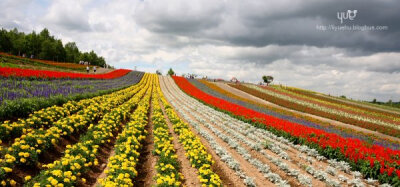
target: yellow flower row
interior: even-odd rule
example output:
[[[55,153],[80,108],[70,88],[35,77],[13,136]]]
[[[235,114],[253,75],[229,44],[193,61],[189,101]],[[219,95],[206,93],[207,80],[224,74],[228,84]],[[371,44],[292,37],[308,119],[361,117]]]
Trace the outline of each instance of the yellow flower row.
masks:
[[[199,138],[191,131],[188,125],[180,119],[173,109],[165,99],[162,94],[162,93],[159,87],[157,91],[161,96],[161,100],[165,108],[166,113],[169,119],[173,125],[174,132],[179,135],[179,141],[184,147],[185,152],[185,156],[189,159],[193,167],[198,169],[199,173],[199,179],[203,186],[222,186],[222,182],[218,175],[211,170],[211,166],[214,162],[211,155],[207,151],[205,147],[201,142]]]
[[[61,184],[64,186],[74,186],[81,175],[85,171],[90,167],[98,164],[96,157],[99,147],[107,142],[110,142],[111,139],[118,130],[122,122],[127,120],[130,116],[131,111],[136,107],[151,85],[152,77],[145,78],[145,83],[140,86],[140,91],[135,94],[131,99],[108,112],[104,116],[98,123],[98,125],[89,127],[87,133],[82,137],[80,139],[79,143],[68,147],[64,156],[59,160],[47,165],[48,170],[43,170],[40,174],[31,180],[28,185],[39,186],[43,186],[48,185],[57,186]],[[124,174],[118,177],[122,178],[129,175]],[[87,181],[83,178],[79,179],[83,182]],[[130,93],[125,93],[125,95],[130,95]]]
[[[82,110],[88,106],[92,103],[96,102],[97,103],[101,103],[105,99],[113,95],[109,94],[104,96],[99,96],[89,99],[83,99],[78,102],[74,101],[69,101],[61,106],[56,105],[42,109],[31,114],[29,116],[27,119],[19,119],[18,121],[11,123],[7,120],[0,124],[0,140],[9,140],[30,132],[32,131],[32,129],[48,127],[52,125],[52,124],[60,119],[68,116]],[[118,92],[123,93],[123,90]],[[114,94],[118,94],[117,92]]]
[[[153,113],[152,118],[152,122],[154,126],[154,142],[155,148],[154,153],[158,156],[158,160],[156,164],[157,175],[155,177],[157,187],[158,186],[181,186],[181,180],[183,179],[183,175],[179,171],[179,164],[177,158],[176,152],[174,148],[172,143],[173,137],[171,137],[169,133],[169,129],[163,114],[159,101],[160,99],[159,86],[157,86],[156,90],[153,94],[152,99]]]
[[[58,143],[60,137],[69,135],[76,131],[80,131],[85,128],[89,128],[88,132],[95,131],[93,130],[108,125],[108,121],[113,121],[120,117],[121,107],[114,109],[112,108],[119,106],[134,95],[144,94],[142,91],[148,81],[148,76],[145,76],[140,83],[124,90],[126,92],[117,92],[104,96],[102,104],[95,102],[91,104],[85,109],[75,114],[62,119],[54,123],[54,125],[48,129],[44,130],[42,128],[33,130],[20,138],[16,138],[14,143],[7,149],[5,155],[9,158],[0,162],[0,181],[6,178],[7,174],[2,175],[2,167],[13,167],[16,165],[34,165],[38,164],[38,155]],[[106,114],[103,118],[108,120],[103,120],[95,126],[89,123],[93,123],[103,116],[106,112]],[[93,138],[100,139],[103,133],[93,132]],[[66,158],[69,158],[69,154],[67,149],[66,154]],[[25,157],[26,153],[29,153],[29,157]],[[136,98],[135,102],[139,100],[141,98]]]
[[[138,161],[139,154],[138,151],[142,146],[142,140],[144,140],[147,134],[145,127],[147,124],[148,119],[147,115],[149,111],[149,104],[151,93],[149,90],[148,92],[144,97],[139,103],[135,111],[131,116],[131,120],[126,126],[122,132],[118,136],[116,141],[115,150],[115,155],[109,158],[108,163],[108,168],[105,172],[108,176],[104,179],[99,179],[102,186],[110,187],[119,186],[133,186],[133,180],[138,174],[135,168]],[[152,84],[154,89],[156,76]]]

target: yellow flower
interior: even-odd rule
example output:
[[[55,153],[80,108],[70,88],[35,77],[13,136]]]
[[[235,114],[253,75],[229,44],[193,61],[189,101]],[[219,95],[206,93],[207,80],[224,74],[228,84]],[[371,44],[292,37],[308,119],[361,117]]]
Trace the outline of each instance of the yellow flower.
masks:
[[[16,181],[12,180],[10,182],[11,186],[15,186],[16,185]]]
[[[56,179],[52,179],[54,180],[51,180],[51,184],[54,186],[58,184],[58,181]]]
[[[26,180],[24,181],[29,181],[31,178],[31,176],[29,175],[24,178]]]
[[[82,168],[81,167],[79,163],[74,163],[74,166],[78,169]]]
[[[3,167],[4,171],[7,173],[12,172],[12,169],[8,167]]]

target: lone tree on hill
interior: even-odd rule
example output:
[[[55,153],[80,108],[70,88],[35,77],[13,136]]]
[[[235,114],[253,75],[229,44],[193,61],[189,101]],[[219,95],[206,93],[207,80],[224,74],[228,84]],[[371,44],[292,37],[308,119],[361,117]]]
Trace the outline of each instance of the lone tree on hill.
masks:
[[[262,76],[262,78],[265,84],[266,82],[267,86],[272,82],[274,78],[271,76],[264,76],[266,75]]]
[[[161,71],[160,70],[156,70],[156,74],[158,75],[162,75]]]
[[[175,75],[175,73],[172,69],[171,67],[168,71],[168,75],[170,76]]]

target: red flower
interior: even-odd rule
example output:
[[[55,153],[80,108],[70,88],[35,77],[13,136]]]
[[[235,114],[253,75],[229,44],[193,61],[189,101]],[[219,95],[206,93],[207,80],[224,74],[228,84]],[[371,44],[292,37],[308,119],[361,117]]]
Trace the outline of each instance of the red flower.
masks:
[[[400,178],[400,170],[396,170],[397,177]]]
[[[384,174],[385,170],[382,166],[380,169],[380,174]]]
[[[56,71],[38,70],[26,69],[14,68],[0,67],[0,76],[7,77],[13,76],[18,77],[28,77],[49,78],[63,78],[84,79],[112,79],[120,77],[125,75],[129,72],[132,70],[122,69],[115,70],[111,72],[103,74],[90,74],[80,73],[60,72]]]
[[[388,169],[388,175],[391,176],[392,176],[392,172],[393,173],[395,168],[391,167]]]
[[[370,157],[366,158],[368,159],[370,163],[370,167],[373,168],[374,166],[374,158]]]

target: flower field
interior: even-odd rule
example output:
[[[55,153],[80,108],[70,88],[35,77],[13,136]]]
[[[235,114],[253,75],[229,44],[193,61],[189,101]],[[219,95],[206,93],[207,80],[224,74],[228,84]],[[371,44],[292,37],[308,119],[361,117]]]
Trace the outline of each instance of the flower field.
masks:
[[[375,145],[369,145],[362,141],[356,139],[344,138],[335,134],[326,132],[321,130],[294,123],[255,111],[226,101],[209,95],[196,88],[188,81],[181,77],[174,77],[176,84],[186,93],[204,103],[228,114],[233,117],[252,124],[261,128],[266,129],[278,136],[286,138],[288,142],[308,146],[314,150],[333,164],[332,159],[347,163],[349,168],[359,172],[360,175],[370,180],[376,179],[383,183],[387,183],[399,185],[400,169],[400,151],[389,149]]]
[[[56,104],[59,105],[70,101],[74,101],[108,93],[136,84],[142,77],[144,73],[133,71],[121,77],[114,79],[99,80],[91,79],[86,79],[82,80],[74,79],[31,80],[24,78],[0,78],[0,83],[1,87],[0,92],[0,120],[12,117],[18,118],[27,116],[28,114],[40,109],[52,106]]]
[[[125,75],[129,72],[132,70],[121,69],[115,70],[111,72],[103,74],[90,74],[80,73],[60,72],[56,71],[40,70],[24,69],[16,68],[0,67],[0,76],[3,77],[25,77],[37,79],[44,78],[48,79],[59,78],[80,79],[114,79]]]
[[[367,141],[372,144],[379,145],[390,148],[395,149],[400,149],[400,142],[391,140],[387,138],[375,136],[375,134],[367,133],[363,131],[358,131],[350,126],[344,127],[342,126],[338,127],[333,124],[328,120],[322,120],[309,116],[303,114],[290,111],[284,109],[261,103],[255,99],[249,98],[251,96],[244,93],[236,95],[230,91],[234,90],[240,93],[240,91],[222,83],[212,83],[205,80],[188,79],[192,84],[201,90],[211,95],[256,111],[270,115],[293,122],[301,124],[307,126],[323,130],[329,132],[337,134],[343,137],[353,138],[362,140]]]
[[[283,91],[279,91],[273,88],[266,88],[253,85],[231,85],[231,86],[246,92],[250,94],[261,98],[273,103],[296,110],[320,116],[339,121],[371,130],[381,132],[381,133],[397,137],[400,137],[400,119],[398,115],[389,115],[375,111],[373,112],[358,108],[351,107],[341,104],[325,101],[294,93],[288,93]]]
[[[317,122],[307,122],[307,118],[292,116],[290,112],[281,111],[233,94],[204,81],[190,80],[180,77],[167,77],[137,72],[130,72],[120,78],[107,80],[64,79],[39,80],[20,78],[3,78],[1,82],[9,88],[2,91],[8,98],[5,102],[11,102],[12,91],[26,94],[13,99],[18,100],[25,97],[31,98],[52,98],[44,93],[47,89],[51,94],[61,90],[69,90],[61,93],[62,97],[67,97],[71,94],[93,92],[100,90],[110,91],[34,110],[22,117],[5,116],[0,125],[0,185],[7,186],[207,186],[395,186],[400,185],[400,152],[391,148],[365,142],[356,135],[329,131],[329,123],[317,128]],[[368,111],[375,114],[379,111]]]
[[[154,175],[146,181],[157,186],[179,186],[191,184],[186,181],[195,181],[198,185],[215,186],[223,186],[218,174],[213,171],[214,160],[197,136],[190,131],[188,124],[182,121],[164,98],[159,86],[157,75],[144,74],[139,83],[124,89],[108,94],[78,101],[71,101],[61,106],[54,106],[37,111],[25,118],[17,121],[6,121],[1,124],[0,169],[0,184],[4,186],[92,186],[96,185],[105,186],[132,186],[138,183],[144,174],[141,164],[144,160],[151,158],[155,160],[153,164]],[[150,141],[153,147],[150,153],[143,152],[149,145],[143,144],[145,140]],[[174,139],[171,134],[178,138]]]

